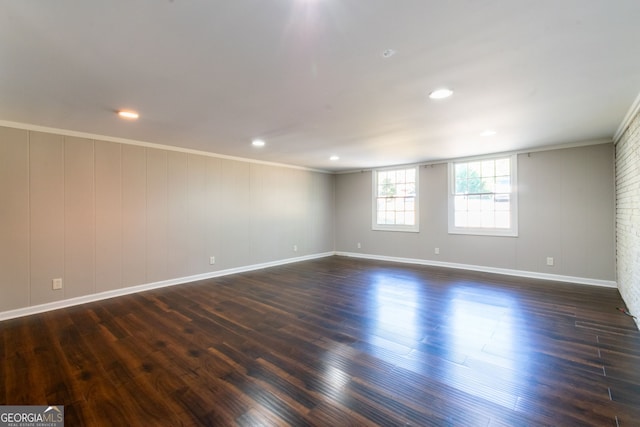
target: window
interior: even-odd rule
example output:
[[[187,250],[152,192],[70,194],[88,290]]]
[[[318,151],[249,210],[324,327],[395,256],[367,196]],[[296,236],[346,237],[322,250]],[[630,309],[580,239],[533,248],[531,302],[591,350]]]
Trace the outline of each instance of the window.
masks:
[[[373,174],[373,222],[372,229],[377,230],[406,231],[418,232],[417,206],[418,166],[409,168],[377,170]]]
[[[449,233],[474,234],[508,236],[517,236],[517,214],[516,173],[517,155],[500,157],[476,159],[472,160],[449,163]]]

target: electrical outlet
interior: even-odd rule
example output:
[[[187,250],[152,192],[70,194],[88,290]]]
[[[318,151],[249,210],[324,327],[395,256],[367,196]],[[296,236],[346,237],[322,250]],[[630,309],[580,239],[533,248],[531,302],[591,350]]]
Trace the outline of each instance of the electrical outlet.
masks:
[[[437,246],[435,249],[434,247],[434,253],[436,254],[440,254],[440,250]]]
[[[57,278],[52,280],[52,289],[55,290],[59,290],[63,288],[63,285],[62,278]]]
[[[211,266],[212,265],[215,264],[215,256],[210,256],[209,262]]]
[[[546,260],[546,265],[549,266],[554,266],[554,258],[552,257],[547,257]]]
[[[298,249],[297,245],[293,245],[293,251],[296,252],[298,251]]]
[[[362,246],[360,242],[357,243],[357,248],[360,249],[362,248]]]

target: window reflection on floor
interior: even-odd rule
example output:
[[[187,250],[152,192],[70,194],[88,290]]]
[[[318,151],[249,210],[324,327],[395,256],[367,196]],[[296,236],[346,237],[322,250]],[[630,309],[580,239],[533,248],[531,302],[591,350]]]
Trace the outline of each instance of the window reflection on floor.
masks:
[[[427,309],[428,300],[423,297],[424,287],[418,280],[381,275],[376,277],[370,293],[370,300],[375,311],[374,321],[371,327],[370,342],[373,346],[372,351],[378,356],[384,357],[387,352],[382,350],[390,350],[399,355],[407,355],[424,336],[424,325],[422,321],[422,315]]]
[[[440,380],[461,391],[480,397],[509,408],[515,408],[519,394],[519,386],[523,383],[528,367],[526,352],[520,349],[529,347],[527,335],[519,332],[518,323],[525,321],[518,314],[518,302],[506,292],[479,285],[461,284],[447,290],[446,294],[435,294],[419,277],[386,275],[381,273],[374,276],[367,303],[369,310],[375,314],[367,328],[366,347],[367,352],[397,367]]]
[[[517,333],[518,317],[515,312],[519,304],[505,292],[472,287],[464,285],[450,289],[448,305],[445,309],[447,317],[436,335],[456,358],[464,357],[464,362],[450,364],[446,374],[447,382],[457,388],[470,394],[478,396],[509,408],[514,408],[517,402],[520,377],[527,374],[526,357],[524,361],[519,355],[518,346],[527,347],[527,335]]]

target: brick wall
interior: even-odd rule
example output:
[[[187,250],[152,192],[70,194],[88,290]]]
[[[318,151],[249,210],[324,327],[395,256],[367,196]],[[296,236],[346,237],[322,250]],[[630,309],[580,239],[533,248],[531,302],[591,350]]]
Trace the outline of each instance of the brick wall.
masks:
[[[632,314],[640,318],[640,114],[636,114],[629,126],[619,139],[616,145],[616,223],[617,279],[620,292]]]

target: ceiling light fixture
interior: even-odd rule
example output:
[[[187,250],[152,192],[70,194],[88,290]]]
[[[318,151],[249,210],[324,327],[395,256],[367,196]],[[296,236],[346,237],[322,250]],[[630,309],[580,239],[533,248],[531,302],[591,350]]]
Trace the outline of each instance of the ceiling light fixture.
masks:
[[[433,91],[429,94],[429,98],[434,99],[443,99],[449,97],[453,94],[453,91],[447,88],[442,88]]]
[[[340,157],[336,155],[332,155],[329,159],[332,161],[336,161],[340,159]]]
[[[486,129],[479,134],[484,137],[493,136],[498,132],[495,131],[490,129]]]
[[[138,113],[133,111],[122,110],[117,112],[117,114],[122,118],[133,120],[140,118]]]
[[[261,147],[265,146],[265,141],[261,139],[255,139],[252,141],[252,145],[256,147]]]

